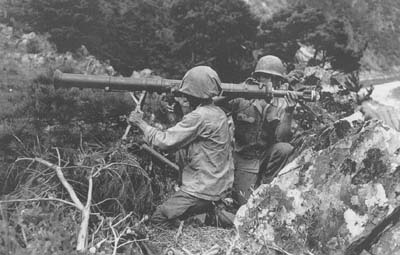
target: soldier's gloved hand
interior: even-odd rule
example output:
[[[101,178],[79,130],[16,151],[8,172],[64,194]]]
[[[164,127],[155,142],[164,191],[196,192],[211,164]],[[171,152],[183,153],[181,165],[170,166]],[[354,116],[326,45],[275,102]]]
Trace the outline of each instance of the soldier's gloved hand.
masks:
[[[173,113],[176,106],[176,105],[180,103],[177,101],[172,93],[169,93],[162,95],[160,102],[163,111],[165,111],[171,113]]]
[[[296,106],[298,101],[298,97],[295,93],[294,91],[288,91],[285,97],[287,104],[285,111],[288,112],[292,113],[294,111],[295,107]]]
[[[145,123],[143,119],[143,112],[139,111],[132,111],[129,116],[128,121],[131,125],[139,126],[144,123]]]
[[[136,136],[134,140],[135,143],[139,145],[146,144],[146,141],[142,138],[144,137],[138,136]]]

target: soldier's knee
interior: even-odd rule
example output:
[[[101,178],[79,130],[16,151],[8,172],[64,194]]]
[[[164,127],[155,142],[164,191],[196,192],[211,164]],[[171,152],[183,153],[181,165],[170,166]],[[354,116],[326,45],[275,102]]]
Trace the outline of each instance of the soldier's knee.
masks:
[[[173,211],[169,210],[170,209],[163,205],[160,205],[153,214],[150,220],[153,225],[163,228],[175,228],[179,226],[179,219],[173,217]]]
[[[157,208],[150,219],[153,224],[158,225],[165,223],[167,220],[168,222],[168,217],[164,214],[162,205],[158,207]]]

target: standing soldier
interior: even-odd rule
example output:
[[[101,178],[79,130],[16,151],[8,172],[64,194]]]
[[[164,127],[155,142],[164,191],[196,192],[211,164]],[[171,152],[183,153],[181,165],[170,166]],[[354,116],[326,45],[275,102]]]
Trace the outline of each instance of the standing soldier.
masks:
[[[164,226],[175,226],[177,220],[182,220],[190,216],[207,212],[212,208],[213,201],[217,201],[224,197],[226,192],[232,187],[234,174],[232,156],[231,139],[226,115],[220,108],[214,105],[212,98],[219,94],[221,82],[216,72],[208,66],[198,66],[188,71],[184,76],[178,92],[187,100],[192,111],[186,114],[181,121],[174,126],[164,131],[152,127],[142,120],[141,114],[134,112],[129,117],[130,123],[137,126],[143,131],[145,140],[148,144],[153,145],[162,150],[177,150],[183,148],[185,153],[182,177],[182,185],[179,191],[157,208],[152,217],[152,222],[157,225]]]

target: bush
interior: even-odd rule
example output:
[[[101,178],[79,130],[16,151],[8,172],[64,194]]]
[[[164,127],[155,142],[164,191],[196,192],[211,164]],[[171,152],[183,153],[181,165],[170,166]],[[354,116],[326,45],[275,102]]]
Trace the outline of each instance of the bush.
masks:
[[[329,61],[334,69],[340,70],[346,72],[351,72],[360,69],[360,60],[363,54],[364,48],[357,45],[352,47],[351,28],[347,21],[338,18],[328,19],[321,10],[310,8],[303,5],[298,5],[284,10],[275,14],[271,19],[266,21],[261,24],[261,29],[257,37],[257,47],[261,49],[262,55],[267,54],[272,54],[278,56],[284,61],[290,63],[294,61],[294,57],[297,51],[300,47],[299,42],[303,44],[312,46],[316,50],[314,57],[308,64],[314,65],[323,65]],[[318,55],[322,55],[322,59],[317,59]]]
[[[36,54],[41,52],[42,51],[41,46],[39,40],[35,39],[30,39],[27,41],[26,48],[27,53],[32,54]]]
[[[251,42],[255,39],[258,21],[251,12],[247,4],[240,0],[229,1],[225,0],[221,1],[213,0],[200,1],[192,0],[180,0],[174,2],[171,8],[171,17],[173,21],[173,26],[174,36],[177,44],[175,49],[180,61],[184,63],[187,68],[202,64],[213,66],[219,74],[223,81],[232,82],[241,82],[250,74],[254,64],[254,59],[252,55],[253,46]]]

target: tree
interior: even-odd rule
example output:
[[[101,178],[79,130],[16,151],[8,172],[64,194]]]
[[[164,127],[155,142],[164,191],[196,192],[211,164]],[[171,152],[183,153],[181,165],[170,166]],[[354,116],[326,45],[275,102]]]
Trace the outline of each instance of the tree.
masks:
[[[150,68],[159,72],[170,74],[168,71],[168,62],[167,57],[169,53],[173,39],[172,33],[169,28],[170,24],[168,17],[168,5],[164,2],[159,0],[150,2],[143,0],[137,0],[130,3],[124,13],[116,13],[107,21],[108,25],[105,31],[105,44],[101,46],[99,53],[111,60],[111,64],[118,70],[126,75],[130,75],[133,70],[138,70],[146,68]]]
[[[360,66],[359,62],[362,56],[362,50],[353,49],[350,45],[350,38],[348,29],[345,22],[337,18],[329,21],[318,26],[314,32],[310,33],[304,41],[305,43],[313,45],[316,51],[313,59],[320,53],[322,53],[322,58],[321,63],[323,64],[328,61],[331,63],[332,68],[341,70],[347,72],[358,70]]]
[[[142,0],[101,1],[91,0],[78,0],[73,2],[66,0],[23,0],[28,2],[29,15],[19,18],[29,23],[34,31],[50,33],[50,40],[56,44],[59,51],[73,51],[83,45],[94,55],[99,59],[104,60],[108,59],[116,70],[125,75],[130,75],[132,71],[147,68],[153,69],[159,74],[173,78],[180,78],[187,69],[200,64],[212,65],[220,74],[224,81],[239,81],[248,76],[254,64],[252,52],[258,21],[251,13],[247,4],[241,0],[227,1],[209,0],[205,1],[183,0],[171,0],[167,1],[157,0],[148,1]]]
[[[30,1],[31,15],[26,19],[29,19],[32,27],[35,31],[43,32],[47,32],[51,35],[51,39],[57,46],[59,51],[75,50],[83,44],[90,48],[93,44],[97,42],[101,43],[101,32],[103,23],[101,17],[102,15],[97,0],[80,0],[71,2],[67,0],[54,0],[48,1],[44,0]]]
[[[238,0],[231,1],[225,0],[220,1],[216,0],[207,0],[203,1],[189,0],[178,0],[173,3],[171,9],[170,16],[173,22],[173,28],[175,40],[175,51],[173,52],[178,59],[183,62],[186,69],[196,65],[205,64],[212,65],[218,72],[222,80],[227,81],[242,81],[249,73],[253,66],[253,58],[251,53],[253,47],[252,42],[255,38],[256,34],[257,19],[251,14],[248,6],[244,1]]]
[[[257,37],[257,47],[261,49],[262,55],[271,54],[276,55],[286,62],[292,62],[297,51],[300,47],[298,43],[306,38],[307,34],[314,30],[318,25],[325,22],[325,18],[322,12],[317,10],[311,9],[303,5],[298,5],[292,8],[285,9],[277,13],[270,19],[261,24]]]
[[[280,11],[269,20],[262,23],[257,37],[257,46],[260,50],[262,55],[269,54],[276,55],[286,62],[293,62],[295,54],[300,47],[299,43],[312,46],[316,49],[312,63],[317,63],[316,58],[321,52],[322,56],[321,64],[330,61],[332,68],[350,72],[359,69],[360,65],[359,62],[362,56],[363,49],[359,49],[351,45],[351,26],[344,21],[338,18],[328,20],[321,10],[306,7],[305,5],[297,5],[295,7]]]

